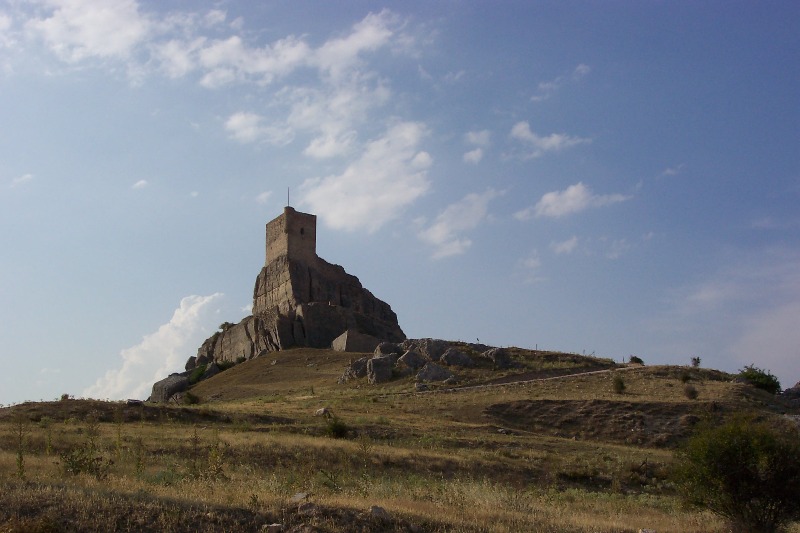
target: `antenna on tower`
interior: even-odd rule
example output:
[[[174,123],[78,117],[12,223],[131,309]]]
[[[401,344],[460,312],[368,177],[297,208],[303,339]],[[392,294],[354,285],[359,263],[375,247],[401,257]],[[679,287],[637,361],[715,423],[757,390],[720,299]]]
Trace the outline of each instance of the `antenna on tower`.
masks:
[[[287,206],[291,207],[290,202],[290,187],[287,187]]]

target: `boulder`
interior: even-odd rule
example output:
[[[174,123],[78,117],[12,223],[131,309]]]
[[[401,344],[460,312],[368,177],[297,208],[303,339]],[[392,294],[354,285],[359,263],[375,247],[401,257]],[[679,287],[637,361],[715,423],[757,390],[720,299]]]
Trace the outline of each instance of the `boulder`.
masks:
[[[437,361],[451,344],[447,341],[436,339],[425,338],[423,339],[406,340],[402,344],[403,349],[416,351],[422,354],[432,361]]]
[[[397,363],[398,365],[402,365],[406,367],[411,369],[416,370],[422,367],[429,362],[428,359],[423,356],[417,352],[413,351],[408,351],[398,358]]]
[[[367,362],[367,377],[370,384],[382,383],[391,380],[392,376],[392,369],[394,362],[390,356],[381,356],[379,357],[374,357]]]
[[[481,357],[491,361],[495,370],[511,368],[514,364],[508,351],[502,348],[492,348],[482,353]]]
[[[452,347],[446,350],[439,359],[440,362],[448,366],[471,367],[475,366],[474,361],[467,355]]]
[[[337,382],[343,384],[353,379],[364,378],[367,374],[367,364],[370,359],[369,357],[363,357],[351,362]]]
[[[177,393],[187,390],[189,386],[189,380],[187,376],[180,374],[172,374],[169,376],[159,381],[154,384],[150,398],[150,402],[161,403],[166,403]]]
[[[444,381],[454,376],[454,374],[433,362],[429,362],[417,373],[416,378],[417,381],[429,382],[436,381]]]
[[[374,356],[380,356],[394,354],[400,355],[404,352],[403,348],[401,344],[389,342],[381,342],[375,347],[374,352]]]
[[[185,370],[188,371],[193,369],[197,366],[196,362],[197,358],[196,356],[190,356],[185,365]]]
[[[349,329],[332,341],[332,349],[341,352],[372,352],[380,343],[380,339],[370,335],[362,333],[354,329]]]

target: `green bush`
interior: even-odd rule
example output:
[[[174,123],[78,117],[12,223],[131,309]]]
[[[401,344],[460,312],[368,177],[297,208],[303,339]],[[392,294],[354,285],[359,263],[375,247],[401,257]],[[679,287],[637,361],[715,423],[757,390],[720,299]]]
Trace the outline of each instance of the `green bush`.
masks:
[[[766,391],[772,394],[776,394],[782,390],[779,380],[767,370],[765,370],[758,368],[753,365],[748,365],[739,371],[738,377],[743,379],[758,388]]]
[[[331,417],[333,418],[328,419],[326,426],[326,433],[329,437],[334,438],[346,438],[348,435],[350,429],[345,422],[336,417]]]
[[[634,364],[644,365],[644,363],[643,359],[635,355],[630,355],[629,358],[629,363]]]
[[[772,425],[746,417],[739,417],[720,426],[702,426],[677,454],[678,462],[673,475],[687,503],[708,509],[730,521],[733,531],[759,533],[776,532],[791,521],[800,518],[800,444],[800,430],[788,424]]]
[[[207,366],[206,363],[195,368],[189,376],[189,383],[192,385],[196,384],[202,377],[206,370]]]
[[[693,400],[697,399],[699,395],[698,391],[694,386],[690,384],[686,384],[684,388],[684,394],[688,399]]]
[[[616,394],[620,394],[624,393],[626,387],[623,379],[620,375],[616,375],[613,377],[612,386],[613,390]]]

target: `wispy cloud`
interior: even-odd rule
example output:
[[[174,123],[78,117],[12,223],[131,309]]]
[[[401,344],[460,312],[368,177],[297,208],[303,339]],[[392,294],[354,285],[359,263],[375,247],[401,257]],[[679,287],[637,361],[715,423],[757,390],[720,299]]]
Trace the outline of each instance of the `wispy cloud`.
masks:
[[[569,254],[573,252],[576,248],[578,244],[578,237],[576,236],[571,237],[571,238],[561,242],[555,242],[551,244],[551,249],[557,254]]]
[[[514,216],[519,220],[528,220],[534,217],[551,217],[556,218],[580,212],[590,208],[601,207],[628,200],[630,196],[619,194],[595,195],[584,183],[580,182],[562,191],[555,191],[544,194],[540,200],[533,206],[517,212]]]
[[[142,179],[134,183],[131,187],[132,189],[137,190],[143,189],[147,187],[149,184],[147,180]]]
[[[11,180],[10,187],[15,188],[23,185],[32,181],[34,178],[33,174],[28,173],[23,175],[16,177]]]
[[[258,194],[255,199],[256,202],[263,205],[267,203],[273,192],[269,191],[265,191]]]
[[[462,254],[473,244],[469,238],[464,237],[463,233],[474,229],[484,221],[487,217],[489,202],[502,193],[488,188],[484,193],[479,194],[473,193],[467,195],[459,201],[446,207],[436,218],[431,226],[419,232],[419,238],[425,242],[435,247],[433,258],[438,259],[450,256]]]
[[[82,392],[83,396],[103,399],[146,398],[150,392],[150,388],[154,382],[183,367],[185,361],[196,349],[213,328],[217,318],[214,307],[223,296],[220,292],[207,296],[188,296],[182,299],[170,320],[153,333],[147,334],[139,344],[121,351],[120,356],[122,363],[118,369],[108,371],[91,386]]]
[[[531,97],[531,100],[537,102],[545,100],[551,97],[565,83],[570,81],[575,82],[583,78],[591,72],[591,68],[585,64],[578,64],[570,74],[565,74],[548,81],[540,82],[537,88],[539,92]]]
[[[479,131],[470,131],[465,134],[465,143],[476,148],[474,148],[464,153],[463,160],[468,163],[475,164],[479,163],[483,157],[485,148],[489,146],[491,136],[489,130],[481,130]]]
[[[432,163],[431,155],[419,148],[426,133],[424,124],[413,122],[401,122],[390,127],[383,136],[368,143],[360,157],[346,168],[342,174],[306,180],[302,186],[302,204],[307,206],[332,228],[348,230],[364,229],[373,233],[395,217],[429,189],[428,170]]]
[[[293,140],[294,136],[293,132],[287,127],[279,127],[267,124],[265,118],[255,113],[243,112],[236,112],[227,119],[224,126],[230,137],[242,143],[265,142],[273,145],[282,146],[287,144]]]
[[[510,133],[511,138],[520,141],[525,148],[523,158],[528,159],[540,157],[546,153],[551,152],[557,152],[577,145],[591,143],[591,139],[578,137],[555,133],[545,136],[541,136],[532,131],[528,122],[522,121],[514,125]]]
[[[523,272],[524,278],[526,284],[538,283],[546,280],[540,273],[542,265],[542,261],[537,250],[533,250],[529,255],[520,259],[518,263]]]

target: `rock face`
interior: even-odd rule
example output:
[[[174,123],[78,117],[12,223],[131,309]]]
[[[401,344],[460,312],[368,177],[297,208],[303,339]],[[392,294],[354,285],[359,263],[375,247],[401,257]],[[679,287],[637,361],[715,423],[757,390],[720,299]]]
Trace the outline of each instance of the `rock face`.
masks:
[[[189,387],[189,378],[180,374],[173,374],[154,384],[149,401],[161,403],[167,403],[175,395],[183,392]]]
[[[338,350],[371,352],[381,341],[400,343],[406,338],[391,307],[362,286],[358,278],[349,274],[340,266],[328,263],[316,255],[316,216],[298,212],[287,206],[281,215],[266,225],[266,261],[255,281],[252,314],[237,324],[228,326],[205,341],[194,358],[187,360],[187,370],[211,361],[233,362],[296,346],[328,348],[337,340]]]

